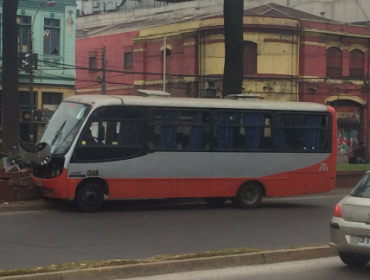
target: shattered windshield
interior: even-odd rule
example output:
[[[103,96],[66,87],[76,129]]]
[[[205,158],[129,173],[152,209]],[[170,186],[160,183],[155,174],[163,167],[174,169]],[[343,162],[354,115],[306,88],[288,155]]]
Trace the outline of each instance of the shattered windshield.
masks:
[[[38,140],[37,144],[45,142],[51,146],[51,154],[59,154],[66,153],[71,145],[76,135],[87,115],[90,109],[87,105],[75,103],[62,102],[58,108],[54,113],[52,117]]]

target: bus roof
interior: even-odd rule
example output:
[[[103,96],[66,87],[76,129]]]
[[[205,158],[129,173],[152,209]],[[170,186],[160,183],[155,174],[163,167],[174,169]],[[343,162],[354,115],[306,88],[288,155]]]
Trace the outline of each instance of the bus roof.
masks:
[[[104,106],[125,105],[130,106],[171,107],[194,108],[201,108],[234,109],[268,110],[287,111],[306,111],[327,112],[328,110],[327,106],[322,104],[306,102],[273,101],[259,100],[245,100],[198,98],[188,98],[166,97],[151,97],[135,96],[113,95],[77,95],[66,98],[63,102],[77,102],[91,105],[93,109]]]

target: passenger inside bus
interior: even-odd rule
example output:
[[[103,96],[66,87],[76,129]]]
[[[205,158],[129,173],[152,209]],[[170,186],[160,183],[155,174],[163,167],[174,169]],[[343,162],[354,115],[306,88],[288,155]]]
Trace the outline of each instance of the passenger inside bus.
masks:
[[[87,129],[86,130],[83,136],[81,141],[82,145],[87,146],[98,145],[98,139],[94,137],[92,132],[91,127]]]

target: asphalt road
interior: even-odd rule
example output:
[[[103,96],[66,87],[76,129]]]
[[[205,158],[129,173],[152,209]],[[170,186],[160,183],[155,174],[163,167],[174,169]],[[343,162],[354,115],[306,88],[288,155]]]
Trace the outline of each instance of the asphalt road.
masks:
[[[132,280],[186,280],[190,279],[195,280],[270,280],[323,280],[321,279],[330,280],[356,280],[369,279],[370,271],[370,265],[365,267],[356,269],[345,266],[341,262],[338,257],[327,258],[293,262],[279,263],[267,265],[247,266],[213,270],[199,271],[146,277],[132,278]]]
[[[0,213],[0,269],[28,268],[60,263],[91,260],[143,258],[161,254],[178,254],[241,247],[264,249],[279,249],[295,246],[324,244],[329,242],[329,222],[335,205],[344,196],[318,196],[303,198],[286,198],[265,200],[260,208],[251,210],[235,209],[230,204],[220,209],[209,208],[205,203],[171,204],[155,201],[137,202],[114,202],[107,204],[102,212],[90,214],[75,212],[68,207],[61,207],[57,210],[45,211]]]

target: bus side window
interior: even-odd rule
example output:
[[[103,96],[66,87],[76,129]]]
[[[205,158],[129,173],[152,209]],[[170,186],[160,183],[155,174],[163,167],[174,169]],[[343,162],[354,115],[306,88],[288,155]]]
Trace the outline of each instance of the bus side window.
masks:
[[[85,146],[97,145],[99,142],[99,134],[98,136],[99,123],[97,122],[92,122],[87,128],[84,133],[80,142],[80,145]]]
[[[311,113],[291,113],[279,113],[274,116],[273,131],[273,139],[274,147],[277,151],[296,152],[320,152],[329,151],[330,147],[330,137],[331,131],[327,114]]]
[[[82,161],[92,161],[122,159],[135,157],[141,153],[143,146],[143,137],[142,133],[143,127],[143,112],[139,109],[123,107],[107,107],[107,108],[96,113],[100,119],[100,123],[91,123],[90,127],[86,129],[84,134],[81,139],[80,144],[76,151],[75,158]],[[87,139],[89,139],[91,144],[87,144]],[[92,143],[90,138],[94,141]]]
[[[245,111],[221,111],[216,112],[215,135],[216,142],[215,146],[217,150],[219,150],[253,151],[270,150],[272,146],[271,139],[270,116],[271,114],[267,112]]]
[[[148,146],[150,150],[169,150],[173,151],[196,150],[210,150],[210,139],[209,135],[210,127],[210,113],[206,111],[172,109],[168,110],[158,109],[153,109],[151,113],[148,130]]]

